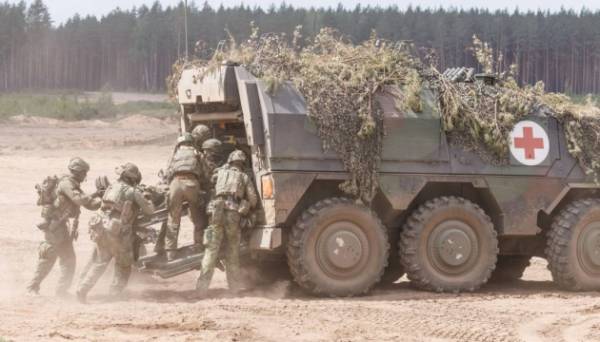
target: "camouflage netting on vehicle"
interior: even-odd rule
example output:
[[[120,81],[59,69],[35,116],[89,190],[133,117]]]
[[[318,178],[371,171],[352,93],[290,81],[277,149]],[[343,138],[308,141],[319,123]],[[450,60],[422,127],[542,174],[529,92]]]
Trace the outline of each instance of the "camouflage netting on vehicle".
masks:
[[[268,90],[273,93],[282,82],[291,81],[307,101],[308,113],[314,123],[325,150],[334,150],[339,156],[352,178],[340,186],[345,192],[370,203],[378,187],[377,168],[380,158],[384,133],[382,115],[374,96],[387,85],[409,86],[417,95],[420,91],[420,85],[410,87],[414,82],[420,82],[416,60],[406,52],[404,46],[377,39],[375,35],[369,40],[359,45],[354,45],[333,29],[323,29],[314,39],[303,41],[298,27],[291,41],[284,35],[270,34],[259,36],[256,28],[248,41],[236,46],[232,38],[229,48],[218,52],[212,60],[206,64],[208,72],[219,66],[225,60],[238,62],[267,84]],[[420,104],[419,100],[413,100],[416,95],[408,98],[407,103]],[[178,76],[171,79],[175,85]]]
[[[563,124],[568,144],[569,152],[577,159],[588,175],[593,176],[595,183],[600,183],[600,108],[589,96],[585,104],[576,104],[568,97],[562,94],[548,93],[541,96],[540,100],[542,104],[550,108],[552,114]]]
[[[569,151],[579,162],[582,167],[597,183],[600,179],[600,108],[589,97],[585,104],[577,104],[569,97],[563,94],[545,92],[544,83],[540,81],[534,85],[519,86],[511,76],[516,66],[511,66],[511,70],[504,72],[494,71],[494,65],[501,65],[502,56],[498,57],[497,62],[492,61],[493,52],[487,44],[474,37],[474,54],[485,72],[498,78],[498,83],[491,85],[480,82],[453,82],[439,74],[434,68],[427,68],[422,74],[432,88],[438,92],[439,106],[442,113],[443,127],[448,134],[452,143],[459,144],[477,152],[485,160],[493,164],[502,165],[508,162],[509,153],[510,133],[515,123],[527,115],[554,116],[563,126]]]
[[[267,83],[269,91],[275,91],[282,82],[291,81],[306,99],[309,115],[315,124],[325,150],[333,149],[339,156],[352,178],[340,186],[345,192],[370,203],[378,189],[377,170],[381,156],[384,133],[382,113],[375,99],[377,95],[394,85],[403,91],[385,95],[395,96],[399,112],[409,109],[416,113],[421,112],[422,104],[420,94],[422,87],[429,87],[437,91],[444,129],[454,143],[476,151],[489,162],[502,165],[508,161],[509,132],[520,118],[533,113],[555,116],[564,125],[570,150],[587,172],[596,176],[600,174],[600,109],[591,103],[584,105],[575,104],[566,95],[545,93],[543,84],[521,87],[510,77],[510,73],[498,73],[500,80],[496,85],[487,85],[482,82],[452,82],[432,67],[426,67],[410,53],[406,44],[380,40],[373,34],[369,40],[359,45],[353,44],[333,29],[325,28],[314,39],[302,40],[300,26],[289,40],[284,34],[268,34],[260,36],[255,27],[249,40],[237,45],[231,36],[228,48],[217,50],[212,60],[197,60],[189,63],[205,67],[205,74],[217,68],[226,60],[239,63]],[[475,38],[473,52],[487,73],[493,71],[493,53],[488,45]],[[168,80],[172,95],[184,63],[174,65],[174,75]]]

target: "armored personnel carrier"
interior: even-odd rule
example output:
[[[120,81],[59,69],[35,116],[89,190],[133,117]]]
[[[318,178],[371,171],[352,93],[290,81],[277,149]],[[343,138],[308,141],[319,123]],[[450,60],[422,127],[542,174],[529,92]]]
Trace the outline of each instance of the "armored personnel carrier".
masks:
[[[181,129],[188,132],[199,123],[213,126],[215,136],[248,152],[251,157],[251,168],[261,200],[254,227],[250,230],[247,243],[251,258],[266,273],[281,270],[276,265],[286,264],[297,285],[312,293],[335,296],[351,296],[368,292],[378,282],[393,282],[405,273],[416,287],[439,292],[474,291],[491,279],[504,280],[519,279],[532,256],[547,258],[554,280],[560,287],[570,290],[600,290],[600,186],[589,178],[568,151],[562,128],[554,118],[533,114],[516,124],[511,134],[510,164],[498,166],[487,162],[477,153],[451,143],[443,131],[435,94],[424,88],[422,95],[424,106],[422,112],[401,111],[383,97],[379,101],[384,113],[385,135],[379,173],[380,189],[369,207],[346,196],[338,186],[349,177],[336,153],[323,151],[321,142],[307,113],[305,98],[290,84],[283,84],[275,93],[269,93],[265,84],[241,66],[226,62],[215,72],[199,77],[200,71],[192,67],[183,70],[178,86],[178,98],[181,108]]]

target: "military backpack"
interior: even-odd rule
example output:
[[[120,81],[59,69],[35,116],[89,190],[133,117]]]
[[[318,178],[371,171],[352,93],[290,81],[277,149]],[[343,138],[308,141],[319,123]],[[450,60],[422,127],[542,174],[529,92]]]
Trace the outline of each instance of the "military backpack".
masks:
[[[38,198],[37,203],[38,206],[53,206],[57,196],[56,190],[60,179],[55,175],[53,176],[49,176],[44,179],[40,184],[36,184],[35,188],[38,194]]]

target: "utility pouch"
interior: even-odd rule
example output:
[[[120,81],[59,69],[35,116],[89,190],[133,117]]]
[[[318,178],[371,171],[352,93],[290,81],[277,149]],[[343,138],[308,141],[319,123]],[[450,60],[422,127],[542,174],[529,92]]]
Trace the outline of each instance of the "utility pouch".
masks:
[[[122,226],[123,226],[121,220],[116,218],[106,218],[104,219],[103,220],[103,225],[107,232],[112,236],[117,237],[121,234]]]
[[[56,231],[60,226],[64,224],[65,220],[61,219],[52,219],[49,224],[47,230],[47,231],[51,233]]]
[[[211,242],[213,238],[213,230],[209,228],[207,229],[205,229],[203,236],[203,244],[204,246],[208,246]]]
[[[133,206],[133,202],[131,201],[125,201],[123,204],[120,217],[120,221],[125,225],[132,224],[135,217],[134,218]]]
[[[41,217],[47,220],[51,220],[54,216],[55,209],[53,205],[43,205],[42,208],[41,213]]]
[[[90,219],[88,224],[89,226],[89,232],[90,240],[97,243],[101,240],[104,235],[105,232],[103,224],[103,219],[101,215],[99,214],[94,214]]]

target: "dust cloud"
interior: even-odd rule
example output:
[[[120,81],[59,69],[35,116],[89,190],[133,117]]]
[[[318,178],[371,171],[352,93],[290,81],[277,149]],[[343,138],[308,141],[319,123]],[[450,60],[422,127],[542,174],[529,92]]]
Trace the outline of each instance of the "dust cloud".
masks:
[[[58,300],[54,295],[58,271],[57,266],[42,285],[39,297],[25,296],[24,289],[33,272],[41,233],[33,226],[39,217],[33,185],[47,175],[64,173],[69,158],[77,155],[85,158],[91,165],[89,180],[101,175],[113,176],[115,166],[130,161],[138,164],[146,182],[156,182],[156,172],[163,167],[172,150],[169,140],[176,128],[167,125],[145,129],[108,127],[52,127],[10,123],[0,125],[0,204],[3,210],[0,231],[0,337],[8,340],[23,341],[71,340],[76,341],[146,341],[150,340],[195,341],[233,340],[288,341],[358,341],[363,340],[392,341],[522,341],[600,341],[600,310],[598,293],[569,293],[560,291],[553,285],[544,260],[536,258],[526,271],[523,280],[514,284],[489,284],[477,293],[456,295],[424,292],[412,290],[406,278],[391,286],[375,288],[369,295],[353,298],[314,298],[300,291],[289,281],[282,281],[236,295],[227,292],[224,274],[217,272],[208,298],[198,298],[194,290],[197,273],[192,272],[167,280],[157,279],[145,274],[134,274],[124,297],[111,299],[106,293],[113,274],[110,268],[90,294],[87,306],[77,303],[73,297]],[[79,272],[92,251],[93,245],[87,236],[85,224],[91,213],[83,211],[80,238],[75,244]],[[182,226],[183,243],[191,239],[191,226]],[[83,184],[84,191],[92,191],[93,180]],[[132,137],[144,143],[123,144]]]

